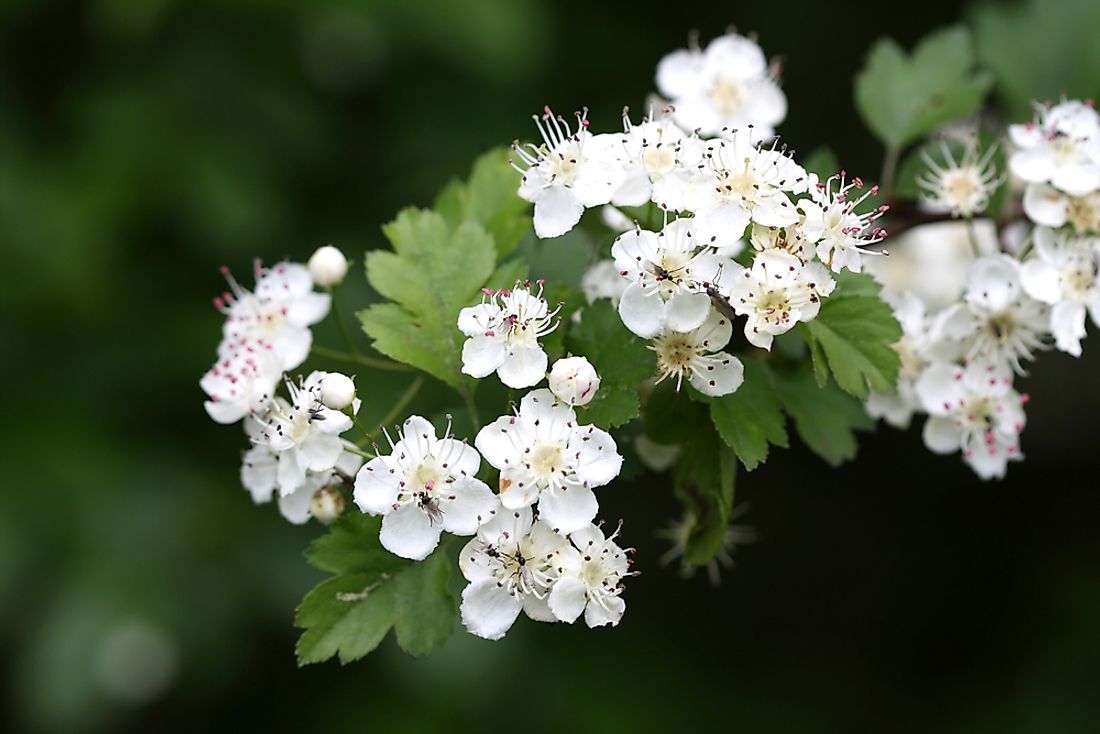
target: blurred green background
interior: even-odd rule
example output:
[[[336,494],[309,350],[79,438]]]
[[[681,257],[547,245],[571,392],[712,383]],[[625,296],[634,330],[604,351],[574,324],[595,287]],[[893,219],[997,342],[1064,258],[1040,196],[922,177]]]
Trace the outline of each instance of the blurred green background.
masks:
[[[355,257],[383,243],[378,226],[406,204],[424,204],[481,151],[531,133],[530,114],[548,103],[563,111],[589,105],[594,129],[615,129],[624,103],[641,111],[659,57],[683,45],[692,27],[707,39],[734,22],[783,59],[790,114],[780,131],[800,151],[829,143],[849,170],[874,175],[881,153],[852,110],[850,81],[873,38],[889,33],[907,46],[931,29],[963,19],[976,25],[983,62],[998,74],[999,109],[1025,115],[1028,98],[1100,94],[1100,5],[1091,1],[961,7],[945,0],[895,6],[801,1],[708,5],[487,0],[340,1],[174,0],[63,2],[8,0],[0,5],[0,307],[8,417],[3,423],[0,504],[0,731],[393,730],[637,731],[720,725],[738,731],[849,732],[1100,732],[1100,560],[1097,432],[1100,427],[1100,346],[1089,339],[1085,359],[1045,354],[1022,386],[1033,395],[1023,446],[1029,457],[1001,483],[981,484],[957,458],[927,454],[916,430],[866,436],[858,462],[834,472],[797,445],[739,483],[760,541],[742,550],[718,590],[657,564],[666,544],[652,534],[677,509],[664,480],[611,486],[600,495],[604,518],[623,517],[643,575],[630,584],[626,620],[613,631],[519,623],[502,644],[460,635],[425,660],[405,659],[390,641],[361,664],[295,669],[292,608],[317,579],[300,554],[319,526],[291,527],[271,507],[255,508],[237,482],[240,434],[206,419],[197,380],[212,359],[221,322],[209,299],[222,289],[218,265],[246,273],[253,257],[305,259],[320,243],[333,242]],[[369,296],[359,277],[337,299],[348,312]],[[374,421],[392,401],[380,381],[367,408]],[[335,342],[326,324],[316,342]]]

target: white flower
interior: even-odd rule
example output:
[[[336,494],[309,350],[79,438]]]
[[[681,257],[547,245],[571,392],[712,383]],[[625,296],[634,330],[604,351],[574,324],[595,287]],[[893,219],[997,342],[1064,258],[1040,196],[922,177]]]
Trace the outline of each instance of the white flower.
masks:
[[[281,397],[276,397],[268,403],[266,412],[249,419],[249,432],[253,443],[267,448],[275,454],[277,465],[276,485],[282,496],[294,493],[305,484],[308,472],[322,472],[332,469],[343,452],[343,444],[338,435],[351,428],[352,423],[349,417],[342,413],[328,408],[320,401],[321,385],[326,373],[313,372],[297,386],[288,380],[286,384],[291,397],[289,402]]]
[[[768,227],[754,223],[751,228],[750,243],[757,252],[772,249],[784,250],[805,262],[814,258],[813,248],[808,246],[802,226],[798,224],[780,228],[774,227]]]
[[[702,284],[723,277],[728,279],[741,268],[733,260],[718,257],[694,236],[692,219],[678,219],[668,223],[660,233],[638,229],[622,234],[612,246],[612,254],[621,276],[629,281],[619,302],[618,311],[625,325],[638,336],[649,338],[667,328],[677,331],[689,331],[701,325],[710,311],[710,299]]]
[[[577,114],[578,124],[575,134],[562,116],[555,116],[547,106],[542,116],[533,116],[544,142],[541,146],[514,143],[512,148],[527,168],[513,164],[523,175],[519,193],[522,198],[534,203],[534,226],[536,235],[541,238],[558,237],[574,227],[585,209],[609,203],[624,179],[625,173],[620,159],[622,155],[621,137],[616,135],[591,135],[588,131],[587,111]]]
[[[705,143],[696,136],[685,134],[667,115],[657,119],[645,119],[640,125],[633,125],[624,110],[623,160],[627,176],[612,200],[617,206],[641,206],[651,201],[668,210],[677,211],[685,208],[684,195],[705,150]]]
[[[321,400],[327,408],[340,411],[344,410],[356,402],[356,388],[352,379],[343,373],[331,372],[326,374],[321,385]]]
[[[461,618],[468,631],[480,637],[493,640],[502,638],[523,609],[532,620],[550,622],[557,621],[546,602],[555,583],[563,574],[576,573],[581,564],[579,552],[562,536],[541,520],[534,522],[530,507],[500,512],[477,531],[477,536],[464,547],[459,556],[460,570],[470,583],[462,592]]]
[[[331,300],[329,295],[313,291],[313,282],[308,269],[300,264],[284,262],[266,270],[256,266],[257,280],[254,293],[244,289],[223,269],[232,290],[215,299],[215,305],[227,316],[223,328],[224,340],[219,349],[220,355],[236,350],[245,342],[269,347],[279,360],[282,371],[290,371],[300,366],[308,356],[312,343],[312,334],[309,327],[327,316]]]
[[[924,426],[923,437],[929,449],[937,453],[951,453],[961,449],[967,464],[983,479],[1004,477],[1008,461],[1020,460],[1019,435],[1025,424],[1023,406],[1025,399],[1012,388],[1011,372],[1006,367],[976,360],[965,367],[940,362],[931,365],[916,383],[916,391],[930,417]]]
[[[702,394],[717,397],[735,392],[743,384],[744,370],[742,362],[736,357],[723,350],[732,335],[732,326],[728,320],[716,311],[711,311],[705,321],[697,328],[688,332],[666,331],[655,336],[650,347],[656,354],[657,371],[660,375],[659,381],[674,377],[678,391],[685,376],[690,384]]]
[[[769,139],[774,133],[774,127],[784,120],[787,109],[786,98],[775,80],[776,72],[769,68],[763,53],[755,42],[730,32],[713,40],[703,52],[696,47],[671,53],[659,62],[656,79],[658,91],[672,102],[674,109],[672,113],[679,125],[686,130],[698,130],[704,134],[717,134],[724,128],[734,128],[755,125],[756,140]]]
[[[337,285],[343,281],[348,271],[348,262],[342,251],[331,245],[326,245],[317,249],[309,259],[308,264],[309,271],[315,283],[322,287],[331,287]]]
[[[916,177],[916,182],[922,191],[922,202],[933,211],[950,212],[952,216],[969,218],[984,211],[988,205],[991,197],[1004,180],[1004,176],[999,176],[993,161],[997,146],[992,146],[983,154],[979,151],[975,137],[966,137],[964,141],[963,155],[957,160],[945,140],[939,142],[944,160],[939,164],[926,150],[922,151],[922,159],[929,169]]]
[[[1100,189],[1100,117],[1091,106],[1072,99],[1053,106],[1038,106],[1035,122],[1009,126],[1010,138],[1018,149],[1009,159],[1009,167],[1013,174],[1029,183],[1049,183],[1059,190],[1074,196],[1083,196]]]
[[[626,280],[621,277],[614,261],[609,259],[604,259],[597,262],[587,269],[582,279],[581,286],[587,301],[590,304],[601,298],[606,298],[612,301],[616,306],[628,284]]]
[[[484,378],[495,371],[505,385],[515,388],[529,387],[538,383],[545,376],[548,360],[546,354],[537,340],[555,330],[560,322],[555,318],[561,306],[551,311],[542,295],[542,281],[538,281],[538,292],[531,292],[529,283],[521,286],[518,282],[513,290],[484,291],[483,302],[477,306],[462,309],[458,318],[458,328],[468,337],[462,349],[462,372],[477,378]]]
[[[570,405],[586,405],[594,398],[600,385],[600,379],[595,369],[585,357],[579,356],[560,359],[556,361],[551,370],[549,377],[549,387],[557,398]]]
[[[396,443],[391,443],[391,454],[374,458],[362,467],[355,478],[354,500],[363,512],[383,516],[379,539],[383,547],[401,557],[420,560],[428,556],[438,545],[442,530],[457,535],[471,535],[499,511],[499,502],[487,485],[475,477],[481,463],[478,453],[465,443],[451,438],[449,425],[443,438],[437,438],[434,426],[422,417],[412,416],[404,422]]]
[[[836,285],[824,266],[817,262],[804,264],[796,257],[786,252],[774,249],[761,251],[756,255],[751,268],[745,270],[734,280],[728,299],[735,312],[748,317],[745,327],[746,338],[755,346],[770,350],[774,336],[787,332],[800,321],[810,321],[817,316],[821,297],[828,296]]]
[[[892,346],[901,358],[901,368],[898,375],[897,390],[892,394],[882,394],[871,391],[865,405],[868,415],[874,418],[881,418],[891,425],[903,429],[908,427],[914,413],[922,406],[913,386],[928,362],[929,352],[932,348],[929,322],[923,302],[913,294],[907,292],[899,295],[887,294],[882,297],[893,307],[895,316],[903,330],[903,337]]]
[[[885,204],[862,213],[855,211],[866,199],[877,195],[879,187],[873,186],[866,192],[854,199],[849,198],[850,191],[862,189],[864,185],[859,176],[848,181],[844,170],[820,184],[814,174],[809,177],[809,198],[800,200],[797,206],[802,215],[801,229],[807,243],[815,245],[818,258],[836,273],[844,269],[861,272],[862,255],[871,253],[863,248],[880,242],[886,235],[884,229],[871,225],[889,209]]]
[[[553,586],[548,597],[548,604],[555,617],[563,622],[572,623],[583,613],[588,627],[593,628],[609,624],[616,627],[625,612],[625,602],[621,597],[624,579],[630,574],[627,552],[614,542],[620,529],[607,538],[598,526],[590,525],[572,533],[569,538],[579,551],[581,561],[575,574],[562,575]]]
[[[350,450],[355,446],[348,441],[341,441],[341,451],[332,469],[317,472],[307,471],[303,482],[298,488],[287,494],[279,492],[278,505],[281,514],[289,521],[295,524],[304,524],[313,515],[323,522],[330,522],[342,509],[343,499],[338,490],[330,489],[331,485],[341,483],[343,477],[352,478],[362,465],[362,459]],[[255,503],[260,504],[270,502],[279,486],[279,455],[268,446],[260,444],[255,446],[244,454],[241,471],[241,483],[250,493]],[[340,511],[335,508],[338,500]]]
[[[282,375],[281,363],[274,354],[270,345],[246,340],[234,342],[233,348],[223,344],[223,353],[218,362],[200,379],[200,385],[210,398],[204,405],[209,416],[218,423],[227,424],[234,423],[264,407],[274,393],[276,385]]]
[[[1100,234],[1100,190],[1081,196],[1069,196],[1048,184],[1028,184],[1023,197],[1023,207],[1026,215],[1035,223],[1046,227],[1057,228],[1070,224],[1077,234]]]
[[[1022,289],[1019,262],[1010,256],[1002,254],[979,258],[968,268],[967,287],[963,302],[947,308],[937,316],[932,337],[958,340],[964,342],[968,359],[983,359],[1010,366],[1018,373],[1024,373],[1020,360],[1031,360],[1035,350],[1043,348],[1043,338],[1049,331],[1050,316],[1047,307],[1027,295]]]
[[[1055,337],[1057,348],[1076,356],[1081,354],[1080,340],[1085,336],[1086,309],[1095,323],[1100,325],[1100,281],[1097,276],[1100,265],[1100,241],[1094,238],[1073,237],[1064,231],[1057,233],[1043,227],[1037,227],[1033,235],[1034,254],[1022,264],[1020,276],[1024,290],[1035,299],[1051,305],[1050,329]]]
[[[474,444],[487,461],[500,471],[500,501],[506,509],[517,509],[539,503],[540,517],[558,532],[569,533],[584,527],[596,516],[598,505],[593,489],[607,484],[619,474],[623,459],[618,453],[614,439],[605,431],[589,425],[578,425],[573,408],[558,400],[548,389],[538,389],[525,395],[516,414],[502,417],[481,429]]]
[[[685,194],[685,207],[695,213],[695,234],[699,241],[717,248],[731,248],[730,254],[735,255],[743,245],[741,238],[750,221],[772,227],[783,227],[799,222],[799,213],[786,194],[806,191],[807,175],[805,170],[774,144],[766,149],[758,146],[751,141],[750,130],[731,131],[729,139],[710,141],[701,164],[690,188]]]

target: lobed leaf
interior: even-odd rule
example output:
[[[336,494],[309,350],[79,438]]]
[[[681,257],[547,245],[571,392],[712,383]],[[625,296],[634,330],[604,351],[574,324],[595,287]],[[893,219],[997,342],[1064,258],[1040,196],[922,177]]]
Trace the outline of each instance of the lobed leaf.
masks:
[[[758,358],[745,358],[745,381],[735,393],[710,400],[710,418],[725,444],[732,448],[747,470],[753,470],[767,459],[770,445],[776,445],[786,449],[788,442],[781,402],[773,386],[769,370]]]
[[[822,388],[817,383],[813,374],[805,370],[785,373],[777,372],[774,376],[774,384],[786,411],[793,418],[795,430],[806,446],[834,467],[854,458],[857,452],[858,444],[854,431],[866,431],[874,428],[874,422],[866,413],[861,402],[838,388],[831,380]]]

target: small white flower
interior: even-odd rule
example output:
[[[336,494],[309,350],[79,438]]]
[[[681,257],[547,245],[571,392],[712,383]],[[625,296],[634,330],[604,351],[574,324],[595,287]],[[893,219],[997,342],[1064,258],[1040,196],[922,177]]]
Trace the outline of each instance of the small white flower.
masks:
[[[534,226],[536,235],[541,238],[557,237],[571,230],[579,220],[585,209],[609,203],[626,176],[622,163],[622,139],[616,135],[593,135],[588,132],[587,110],[577,114],[577,131],[573,132],[564,118],[556,115],[546,106],[543,116],[533,116],[544,142],[540,145],[513,143],[513,150],[527,168],[513,164],[523,175],[518,195],[534,204]]]
[[[623,582],[630,573],[627,552],[614,542],[622,524],[610,537],[605,537],[599,526],[591,525],[571,533],[569,538],[580,553],[580,563],[574,574],[563,574],[552,587],[548,599],[548,604],[555,617],[563,622],[572,623],[583,613],[589,629],[606,625],[617,626],[625,611],[625,602],[622,598]]]
[[[652,200],[664,209],[677,211],[685,208],[684,195],[705,150],[705,143],[695,135],[686,135],[667,115],[657,119],[645,119],[640,125],[633,125],[624,110],[623,160],[627,176],[612,200],[617,206],[641,206]]]
[[[835,272],[845,269],[861,273],[863,255],[872,253],[864,248],[882,241],[886,235],[886,231],[872,224],[888,210],[886,204],[859,214],[855,211],[866,199],[877,195],[878,187],[874,186],[854,199],[849,196],[852,189],[859,190],[865,186],[859,176],[847,181],[846,172],[842,172],[821,183],[811,173],[809,189],[810,198],[800,200],[797,206],[802,215],[801,228],[807,244],[815,245],[818,258]]]
[[[235,342],[231,350],[228,344],[223,346],[219,361],[200,379],[200,385],[210,399],[204,404],[208,415],[218,423],[227,424],[234,423],[256,411],[262,409],[273,395],[277,384],[282,375],[281,362],[274,354],[270,345],[246,340]]]
[[[314,282],[321,287],[332,287],[342,282],[346,276],[348,269],[348,262],[342,251],[331,245],[326,245],[317,249],[310,258],[308,262],[308,267]]]
[[[479,528],[476,536],[464,547],[459,556],[459,567],[469,584],[463,591],[460,611],[463,624],[472,634],[491,640],[500,639],[511,627],[521,610],[536,621],[555,622],[556,618],[549,608],[547,600],[555,583],[564,575],[576,573],[581,566],[580,554],[566,539],[541,520],[534,522],[532,510],[526,507],[501,512]]]
[[[558,532],[570,533],[590,523],[599,509],[593,489],[607,484],[619,474],[623,459],[619,454],[614,439],[606,432],[591,425],[578,425],[573,408],[557,399],[549,389],[538,389],[525,395],[516,414],[503,416],[481,429],[475,440],[476,447],[490,464],[500,471],[500,501],[506,509],[517,509],[539,503],[540,517]]]
[[[924,426],[923,437],[928,448],[937,453],[951,453],[961,449],[966,463],[983,479],[1004,477],[1008,461],[1020,461],[1019,436],[1025,424],[1023,405],[1026,399],[1013,389],[1011,373],[1007,368],[982,361],[975,361],[964,367],[941,362],[932,364],[916,382],[916,391],[930,417]]]
[[[697,328],[688,332],[666,331],[655,336],[650,347],[656,354],[657,371],[660,375],[659,382],[667,378],[675,379],[678,391],[685,376],[692,386],[702,394],[717,397],[735,392],[744,381],[744,368],[742,362],[736,357],[723,350],[732,336],[732,326],[728,320],[716,311],[711,311],[705,321]]]
[[[1033,352],[1044,347],[1043,338],[1049,331],[1050,315],[1047,307],[1026,294],[1022,288],[1019,262],[1010,256],[1001,254],[979,258],[968,268],[967,287],[963,302],[950,307],[939,314],[932,329],[934,339],[951,339],[963,342],[967,359],[982,359],[1009,366],[1018,373],[1023,373],[1021,361],[1033,359]]]
[[[484,291],[483,302],[477,306],[462,309],[458,318],[458,328],[468,337],[462,349],[462,372],[477,378],[484,378],[495,371],[504,384],[513,388],[523,388],[535,385],[545,377],[548,359],[538,339],[554,331],[560,322],[556,318],[561,306],[551,311],[542,295],[544,285],[539,280],[537,292],[531,293],[530,284],[517,284],[513,290]]]
[[[595,369],[585,357],[581,356],[559,359],[554,363],[549,376],[549,387],[556,397],[567,404],[576,406],[588,404],[595,396],[601,381]]]
[[[443,438],[437,438],[434,426],[421,416],[412,416],[404,422],[396,443],[391,442],[391,454],[374,458],[360,469],[355,479],[354,500],[364,513],[383,516],[379,539],[384,548],[401,557],[420,560],[428,556],[438,545],[442,530],[457,535],[471,535],[499,511],[499,502],[487,485],[475,477],[481,463],[478,453],[467,444],[451,438],[449,425]]]
[[[750,243],[757,252],[773,249],[786,251],[804,262],[814,258],[814,250],[807,241],[801,225],[797,224],[781,228],[775,227],[768,227],[754,223],[751,228]]]
[[[1024,213],[1036,224],[1052,228],[1058,228],[1070,224],[1077,234],[1100,234],[1100,190],[1081,196],[1073,196],[1066,194],[1047,184],[1029,184],[1025,190],[1023,198]]]
[[[1100,189],[1100,117],[1090,105],[1071,99],[1054,106],[1038,106],[1035,121],[1009,127],[1010,138],[1018,150],[1009,158],[1009,167],[1013,174],[1029,183],[1049,183],[1057,189],[1074,196],[1083,196]]]
[[[275,456],[277,464],[276,486],[282,496],[294,493],[305,484],[308,472],[323,472],[334,468],[344,449],[339,435],[352,426],[349,416],[326,407],[321,401],[321,383],[327,373],[315,371],[297,385],[287,380],[286,385],[291,398],[290,402],[278,396],[268,403],[266,412],[249,419],[248,429],[253,443],[268,448]]]
[[[710,141],[692,184],[685,194],[685,207],[696,213],[694,229],[699,241],[715,248],[731,248],[729,254],[736,255],[743,245],[741,238],[750,221],[771,227],[783,227],[799,222],[799,213],[787,195],[805,192],[807,183],[807,172],[773,143],[770,148],[753,144],[749,130],[734,130],[727,139]]]
[[[325,523],[330,522],[340,512],[335,509],[337,499],[342,511],[343,499],[338,490],[331,489],[332,485],[354,476],[362,464],[362,459],[350,450],[356,448],[350,442],[341,441],[342,450],[332,469],[317,472],[307,471],[303,483],[289,494],[278,493],[278,508],[285,519],[295,524],[305,524],[312,515]],[[243,457],[241,472],[241,483],[250,493],[255,503],[260,504],[269,503],[279,487],[279,455],[267,445],[254,445]]]
[[[301,264],[283,262],[269,269],[256,268],[257,280],[254,293],[243,289],[223,267],[232,290],[215,299],[215,305],[227,316],[223,328],[224,340],[219,350],[222,355],[227,351],[236,351],[243,342],[269,346],[279,360],[282,371],[294,370],[305,361],[312,345],[312,334],[309,327],[327,316],[331,300],[328,294],[314,292],[309,270]]]
[[[1022,287],[1032,297],[1051,306],[1050,329],[1054,335],[1058,349],[1077,356],[1081,354],[1080,340],[1085,336],[1086,311],[1091,314],[1093,322],[1100,326],[1100,279],[1097,272],[1100,267],[1100,241],[1094,238],[1073,237],[1065,231],[1057,233],[1044,227],[1037,227],[1033,234],[1034,253],[1023,264],[1020,272]]]
[[[704,52],[695,46],[669,54],[659,62],[656,79],[658,91],[672,102],[674,118],[684,130],[698,130],[703,134],[717,134],[724,128],[734,128],[755,125],[756,140],[768,139],[773,135],[775,126],[783,121],[787,110],[786,98],[776,81],[777,70],[769,67],[762,51],[756,43],[740,35],[730,33],[712,40]]]
[[[617,306],[622,295],[628,284],[621,276],[613,260],[605,259],[597,262],[587,269],[582,279],[581,286],[585,294],[586,301],[590,304],[601,298],[606,298],[610,300]]]
[[[343,373],[331,372],[326,374],[321,385],[321,400],[325,406],[334,410],[342,411],[353,405],[356,401],[356,389],[353,380]]]
[[[922,202],[933,211],[949,212],[952,216],[969,218],[984,211],[997,188],[1004,182],[1004,177],[998,174],[993,160],[996,150],[995,145],[987,149],[984,154],[980,153],[975,137],[966,137],[962,156],[957,161],[946,140],[941,140],[940,146],[944,161],[938,163],[926,150],[922,151],[922,159],[929,169],[915,179],[922,190]]]
[[[755,256],[752,267],[743,271],[734,281],[728,299],[735,312],[748,317],[745,327],[746,338],[755,346],[770,350],[774,336],[788,332],[797,322],[814,320],[819,310],[821,298],[829,295],[835,287],[835,282],[821,263],[815,262],[804,264],[796,257],[786,252],[774,249],[761,251]]]
[[[678,331],[690,331],[703,323],[711,309],[711,302],[703,283],[733,276],[740,268],[734,261],[717,256],[694,235],[692,219],[678,219],[668,223],[660,233],[638,229],[622,234],[612,246],[612,254],[621,276],[629,282],[619,302],[618,310],[624,324],[634,333],[648,339],[666,328]]]

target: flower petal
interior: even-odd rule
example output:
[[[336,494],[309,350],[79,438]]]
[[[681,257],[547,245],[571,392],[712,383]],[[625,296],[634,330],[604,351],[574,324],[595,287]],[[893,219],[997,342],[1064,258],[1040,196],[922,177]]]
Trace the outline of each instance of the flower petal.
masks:
[[[413,502],[409,502],[398,509],[385,515],[382,522],[379,540],[383,547],[398,556],[414,560],[423,560],[435,549],[439,542],[442,526],[432,521],[428,514]]]
[[[484,639],[495,640],[502,638],[517,618],[522,608],[521,602],[506,589],[490,578],[470,584],[463,591],[460,611],[463,624],[469,632]]]
[[[588,599],[585,585],[580,579],[573,577],[562,577],[555,583],[548,598],[548,603],[551,611],[558,620],[572,624],[583,612]]]

